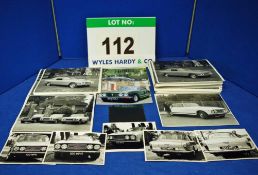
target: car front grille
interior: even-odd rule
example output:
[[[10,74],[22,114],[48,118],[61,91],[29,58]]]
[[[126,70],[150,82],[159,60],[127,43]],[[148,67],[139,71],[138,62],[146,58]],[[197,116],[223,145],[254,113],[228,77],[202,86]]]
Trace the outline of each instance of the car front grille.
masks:
[[[86,149],[87,145],[88,144],[82,143],[71,143],[69,144],[68,145],[67,150],[86,150],[87,148]]]
[[[25,152],[40,152],[40,151],[42,147],[43,146],[28,146],[27,148],[26,146]]]
[[[107,93],[107,97],[118,97],[118,93]]]
[[[113,137],[113,141],[114,139],[117,140],[125,140],[125,135],[116,135],[114,136]]]

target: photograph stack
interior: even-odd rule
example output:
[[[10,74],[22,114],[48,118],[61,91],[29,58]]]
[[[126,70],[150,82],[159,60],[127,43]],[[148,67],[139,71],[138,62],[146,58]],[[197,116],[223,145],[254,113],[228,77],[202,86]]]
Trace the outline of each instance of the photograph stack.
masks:
[[[149,69],[153,82],[155,93],[159,93],[170,92],[179,94],[180,93],[221,93],[224,80],[223,77],[219,74],[212,64],[207,60],[181,60],[179,61],[168,61],[156,62],[150,61],[148,64]]]

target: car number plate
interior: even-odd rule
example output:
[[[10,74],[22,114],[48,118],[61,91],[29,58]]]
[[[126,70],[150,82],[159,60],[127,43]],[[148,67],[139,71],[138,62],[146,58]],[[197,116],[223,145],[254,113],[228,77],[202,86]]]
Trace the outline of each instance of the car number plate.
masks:
[[[118,98],[116,97],[108,97],[108,100],[118,100]]]
[[[27,153],[26,156],[29,157],[36,157],[38,155],[34,153]]]
[[[79,156],[84,154],[81,152],[70,152],[70,155],[73,156]]]

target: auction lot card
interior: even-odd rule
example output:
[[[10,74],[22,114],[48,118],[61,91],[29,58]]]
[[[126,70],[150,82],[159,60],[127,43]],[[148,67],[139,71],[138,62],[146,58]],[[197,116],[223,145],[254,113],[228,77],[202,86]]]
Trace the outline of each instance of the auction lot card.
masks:
[[[198,142],[194,132],[192,131],[186,131],[166,130],[159,130],[155,131],[144,131],[144,145],[145,157],[145,161],[170,161],[201,162],[206,161],[200,146]]]
[[[231,125],[240,125],[221,96],[217,94],[156,94],[155,97],[161,121],[163,127],[168,127],[191,126],[210,126]]]
[[[201,130],[195,131],[197,137],[200,144],[205,157],[208,161],[234,160],[243,159],[257,159],[258,157],[258,151],[256,146],[252,139],[249,135],[245,129],[220,129],[216,130]]]
[[[52,133],[50,132],[12,132],[7,140],[5,145],[2,150],[0,157],[0,163],[15,164],[41,164],[45,155],[47,149],[49,145]]]
[[[54,96],[28,96],[21,111],[16,120],[13,126],[12,131],[18,131],[22,132],[29,131],[54,131],[58,130],[69,131],[86,131],[88,132],[92,130],[92,125],[94,108],[95,104],[94,95],[75,95],[71,96],[67,95],[64,96],[60,95]]]
[[[130,151],[143,151],[143,131],[146,130],[156,130],[156,126],[155,122],[119,122],[117,123],[104,123],[102,132],[107,134],[107,141],[106,146],[107,151],[111,152]]]
[[[44,160],[44,163],[67,164],[85,164],[100,165],[104,165],[105,161],[105,156],[106,134],[100,133],[75,132],[62,132],[57,131],[54,132]]]
[[[150,84],[147,73],[146,68],[122,68],[118,69],[103,69],[102,72],[102,86],[101,84],[102,89],[100,94],[98,94],[96,103],[102,105],[112,105],[116,104],[120,105],[120,104],[124,105],[134,103],[132,104],[137,104],[152,103],[152,100],[150,92]]]
[[[80,94],[95,93],[99,92],[99,85],[101,72],[100,68],[65,68],[63,69],[45,69],[44,72],[34,90],[34,95],[38,95],[65,94]]]

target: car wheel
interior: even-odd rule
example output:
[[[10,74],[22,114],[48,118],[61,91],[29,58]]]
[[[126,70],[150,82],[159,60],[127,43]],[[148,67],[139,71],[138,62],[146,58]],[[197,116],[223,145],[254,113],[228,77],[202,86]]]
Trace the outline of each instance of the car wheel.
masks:
[[[191,77],[189,78],[196,79],[197,77],[197,75],[193,74],[188,75]]]
[[[163,76],[168,77],[168,74],[166,73],[164,73]]]
[[[33,121],[33,123],[37,123],[37,120],[35,119],[31,121]]]
[[[51,86],[51,84],[52,83],[48,82],[47,81],[46,86]]]
[[[133,98],[133,102],[138,102],[139,100],[139,99],[138,95],[134,95]]]
[[[57,124],[58,122],[58,120],[55,120],[54,123]]]
[[[82,124],[83,123],[81,119],[80,121],[79,119],[78,124]]]
[[[198,114],[199,117],[205,119],[209,116],[208,115],[207,113],[203,111],[199,111]]]
[[[165,155],[162,153],[156,153],[157,156],[162,157]]]
[[[77,86],[76,83],[70,83],[69,86],[71,88],[75,88]]]

